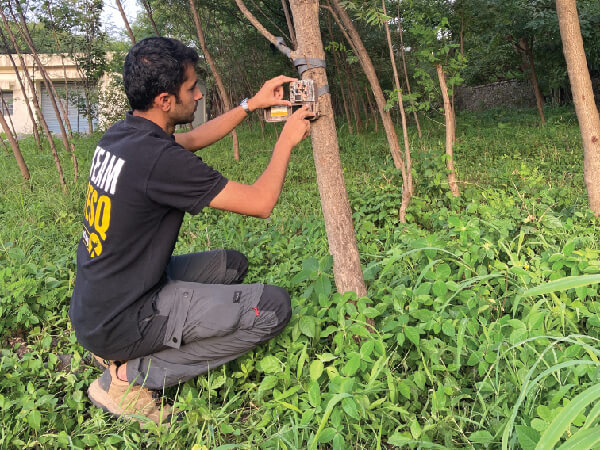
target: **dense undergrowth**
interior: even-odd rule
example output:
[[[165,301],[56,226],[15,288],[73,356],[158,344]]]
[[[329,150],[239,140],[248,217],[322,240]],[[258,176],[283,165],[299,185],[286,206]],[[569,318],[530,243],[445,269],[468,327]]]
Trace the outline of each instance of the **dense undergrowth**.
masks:
[[[309,448],[388,448],[393,445],[409,448],[471,447],[478,448],[549,448],[560,439],[576,446],[597,441],[600,310],[595,277],[589,277],[572,288],[537,294],[526,290],[560,277],[599,274],[598,221],[587,209],[579,130],[572,110],[548,110],[548,125],[540,128],[535,112],[499,110],[459,116],[455,157],[462,195],[458,200],[450,196],[443,167],[443,129],[431,121],[421,141],[412,136],[416,191],[404,226],[398,222],[401,177],[394,169],[383,133],[349,134],[340,126],[341,153],[369,297],[352,304],[335,292],[309,142],[302,143],[293,155],[283,195],[270,220],[261,220],[210,210],[184,221],[176,253],[226,247],[244,251],[252,262],[248,280],[282,285],[292,293],[293,319],[281,336],[230,364],[167,392],[187,415],[169,428],[140,430],[138,423],[113,420],[91,405],[84,392],[99,372],[85,363],[87,352],[76,343],[67,315],[84,194],[85,173],[66,195],[59,189],[51,155],[23,145],[33,181],[22,182],[12,155],[0,153],[0,335],[3,348],[0,361],[0,446],[5,447],[38,447]],[[276,134],[270,127],[263,141],[257,126],[241,130],[241,163],[233,162],[228,139],[200,153],[205,160],[233,179],[252,183],[267,163]],[[80,166],[86,172],[99,134],[76,142]],[[365,319],[374,318],[377,331],[368,333]],[[62,155],[67,177],[73,178],[67,156]],[[73,356],[65,368],[63,355]]]

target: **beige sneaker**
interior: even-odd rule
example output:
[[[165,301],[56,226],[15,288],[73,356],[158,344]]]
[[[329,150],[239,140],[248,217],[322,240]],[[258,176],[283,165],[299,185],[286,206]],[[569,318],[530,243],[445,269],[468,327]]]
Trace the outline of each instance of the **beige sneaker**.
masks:
[[[88,396],[94,405],[117,417],[128,417],[143,422],[138,416],[142,416],[159,424],[169,422],[174,411],[170,405],[155,392],[144,387],[119,380],[116,374],[117,365],[113,363],[104,371],[101,377],[95,380],[88,389]]]

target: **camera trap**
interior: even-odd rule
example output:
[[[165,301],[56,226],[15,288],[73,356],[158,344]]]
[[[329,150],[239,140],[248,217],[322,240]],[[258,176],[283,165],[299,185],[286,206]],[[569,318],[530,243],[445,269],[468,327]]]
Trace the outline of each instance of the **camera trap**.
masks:
[[[264,109],[264,117],[266,122],[282,122],[287,120],[292,113],[304,105],[308,105],[308,110],[315,114],[315,118],[318,116],[317,105],[316,86],[313,80],[298,80],[290,83],[289,92],[290,95],[289,99],[293,106],[275,106]]]

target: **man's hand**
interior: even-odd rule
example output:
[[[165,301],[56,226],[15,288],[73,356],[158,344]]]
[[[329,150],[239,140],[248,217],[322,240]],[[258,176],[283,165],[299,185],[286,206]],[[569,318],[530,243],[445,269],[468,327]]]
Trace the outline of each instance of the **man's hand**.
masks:
[[[286,122],[280,135],[278,142],[294,147],[302,140],[309,136],[310,130],[310,123],[307,117],[311,117],[315,115],[308,110],[308,106],[303,106],[291,115]]]
[[[260,108],[266,108],[271,106],[282,105],[291,106],[291,103],[287,100],[283,100],[283,83],[296,81],[298,79],[281,75],[264,83],[264,84],[254,97],[248,100],[248,106],[250,111]]]

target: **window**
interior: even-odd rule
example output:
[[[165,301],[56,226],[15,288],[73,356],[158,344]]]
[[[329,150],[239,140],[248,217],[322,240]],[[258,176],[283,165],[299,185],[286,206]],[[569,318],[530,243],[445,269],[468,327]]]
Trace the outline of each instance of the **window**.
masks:
[[[0,112],[4,115],[13,115],[13,91],[0,91],[1,96],[3,101],[0,101]]]

